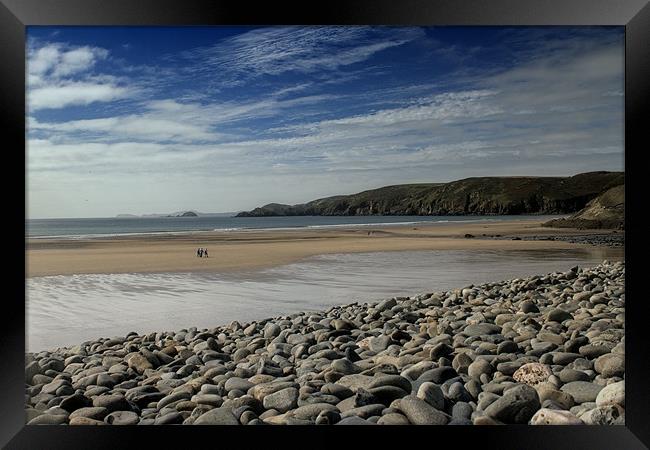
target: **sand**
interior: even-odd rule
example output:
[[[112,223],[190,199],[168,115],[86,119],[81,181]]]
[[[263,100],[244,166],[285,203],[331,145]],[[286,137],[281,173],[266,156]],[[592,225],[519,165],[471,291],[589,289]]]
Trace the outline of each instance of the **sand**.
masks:
[[[28,277],[98,273],[212,272],[245,270],[270,267],[294,262],[307,257],[322,254],[381,251],[425,250],[519,250],[578,248],[585,245],[558,241],[539,241],[486,239],[482,234],[505,236],[586,234],[590,231],[567,229],[552,229],[541,227],[541,221],[522,220],[490,223],[448,223],[369,227],[332,228],[324,229],[211,232],[177,235],[146,235],[74,240],[52,239],[27,239],[26,270]],[[195,253],[198,247],[209,248],[209,258],[198,258]],[[464,238],[466,233],[472,234],[476,238]]]

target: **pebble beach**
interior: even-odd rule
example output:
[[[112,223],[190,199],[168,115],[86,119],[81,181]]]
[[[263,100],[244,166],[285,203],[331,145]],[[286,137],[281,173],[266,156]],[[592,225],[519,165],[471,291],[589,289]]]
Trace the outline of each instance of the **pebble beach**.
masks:
[[[235,321],[223,326],[97,339],[74,346],[26,354],[25,414],[27,424],[112,425],[149,425],[172,424],[201,425],[432,425],[553,424],[623,425],[625,421],[625,263],[605,261],[595,267],[568,267],[563,271],[407,297],[393,297],[374,303],[339,305],[320,312],[304,312],[245,323]]]

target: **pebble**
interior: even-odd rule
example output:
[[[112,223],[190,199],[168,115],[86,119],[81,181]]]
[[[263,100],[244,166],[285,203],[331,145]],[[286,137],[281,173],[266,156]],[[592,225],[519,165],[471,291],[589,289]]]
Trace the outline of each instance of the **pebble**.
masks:
[[[594,383],[583,381],[575,381],[566,384],[561,387],[561,391],[571,395],[576,403],[594,402],[596,399],[598,394],[604,387]]]
[[[576,416],[568,411],[542,408],[534,414],[530,421],[530,425],[584,425],[584,422]]]
[[[114,411],[106,416],[104,419],[105,422],[112,425],[134,425],[138,423],[139,419],[138,415],[134,412],[130,411]]]
[[[616,405],[620,406],[624,408],[625,406],[625,380],[617,382],[608,385],[603,388],[598,394],[595,401],[597,406],[600,407],[611,405]]]
[[[265,396],[263,400],[263,405],[265,409],[275,409],[280,412],[283,413],[297,407],[297,403],[299,394],[297,389],[293,387],[290,387],[283,389]]]
[[[418,425],[443,425],[447,423],[448,419],[446,414],[436,409],[423,400],[414,396],[408,396],[400,399],[400,409],[408,419],[411,424]]]
[[[200,416],[194,421],[193,425],[239,425],[239,422],[230,409],[222,408],[215,408],[209,411],[208,411]]]
[[[537,392],[531,387],[527,385],[518,385],[504,393],[504,395],[490,404],[485,410],[486,415],[500,422],[511,424],[523,424],[527,423],[541,406]]]
[[[25,355],[25,418],[28,423],[145,425],[150,424],[414,424],[562,424],[566,423],[613,424],[625,423],[624,263],[605,263],[589,268],[574,268],[545,275],[466,286],[460,289],[385,300],[378,303],[339,305],[322,312],[297,313],[241,324],[237,322],[208,329],[197,328],[94,340],[72,347]]]

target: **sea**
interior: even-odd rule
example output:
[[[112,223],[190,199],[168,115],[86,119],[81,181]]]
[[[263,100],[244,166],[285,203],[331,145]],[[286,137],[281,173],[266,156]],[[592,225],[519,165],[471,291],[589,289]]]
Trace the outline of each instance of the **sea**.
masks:
[[[213,328],[236,320],[241,323],[305,311],[316,311],[343,304],[372,302],[396,296],[407,296],[458,288],[474,284],[567,270],[575,265],[589,267],[607,260],[621,260],[622,249],[584,247],[567,249],[509,250],[447,250],[350,253],[319,255],[281,266],[230,273],[167,273],[83,274],[34,277],[26,279],[26,315],[27,351],[33,352],[78,344],[102,337],[123,336],[132,331],[142,334],[160,331],[173,331],[192,328]],[[179,218],[54,219],[29,221],[26,226],[33,238],[58,236],[64,239],[132,234],[165,233],[288,228],[388,225],[408,223],[494,221],[525,217],[374,217],[317,217],[239,218],[215,217]]]
[[[131,217],[63,219],[30,219],[26,221],[26,236],[32,238],[61,238],[80,239],[92,237],[107,237],[125,235],[168,234],[182,234],[202,232],[220,232],[248,230],[318,228],[357,226],[385,226],[411,224],[444,223],[490,222],[509,220],[548,220],[561,216],[505,216],[300,216],[278,217],[232,217],[210,216],[186,217]]]

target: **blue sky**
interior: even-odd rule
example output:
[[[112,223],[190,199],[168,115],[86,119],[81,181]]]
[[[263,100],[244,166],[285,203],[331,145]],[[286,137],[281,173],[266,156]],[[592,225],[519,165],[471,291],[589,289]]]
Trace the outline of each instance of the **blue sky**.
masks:
[[[27,53],[28,157],[28,217],[110,217],[120,213],[138,214],[192,209],[207,212],[240,211],[271,202],[298,203],[329,195],[346,194],[392,184],[447,181],[474,176],[567,175],[596,170],[623,170],[624,33],[621,27],[162,27],[28,27]]]

